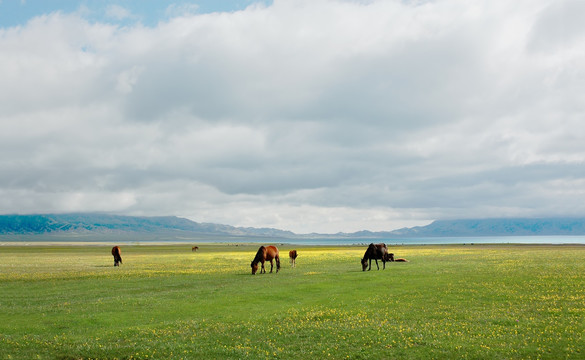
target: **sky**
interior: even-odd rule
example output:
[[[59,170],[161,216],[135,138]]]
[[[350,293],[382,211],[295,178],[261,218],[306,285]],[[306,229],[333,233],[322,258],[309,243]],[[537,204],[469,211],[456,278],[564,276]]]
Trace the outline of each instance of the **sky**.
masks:
[[[326,233],[393,230],[448,219],[516,217],[585,217],[585,21],[585,0],[480,1],[476,0],[388,0],[156,1],[152,0],[96,1],[0,0],[0,214],[95,212],[142,216],[180,216],[196,221],[248,227],[270,227],[302,233]]]

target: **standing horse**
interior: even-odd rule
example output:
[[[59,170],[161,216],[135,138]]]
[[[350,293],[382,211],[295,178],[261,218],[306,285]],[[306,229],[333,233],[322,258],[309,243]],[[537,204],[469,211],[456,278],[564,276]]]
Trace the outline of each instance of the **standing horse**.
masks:
[[[362,269],[364,272],[368,266],[369,261],[369,266],[368,271],[371,270],[371,260],[374,259],[376,263],[377,268],[379,271],[378,259],[381,259],[383,263],[383,269],[385,269],[385,262],[389,260],[388,250],[386,245],[384,243],[376,244],[371,243],[365,253],[363,258],[361,259]]]
[[[118,266],[122,263],[121,252],[119,247],[118,246],[114,246],[111,252],[114,258],[114,266]]]
[[[273,270],[273,260],[276,260],[276,264],[277,268],[276,272],[277,274],[280,268],[279,250],[274,246],[271,245],[266,247],[262,246],[259,249],[253,261],[251,262],[252,274],[253,276],[257,272],[258,268],[258,263],[261,262],[261,274],[266,272],[264,265],[265,261],[270,261],[271,269],[270,274]]]
[[[290,250],[289,253],[290,262],[292,267],[296,267],[296,259],[298,255],[296,250]]]
[[[199,249],[198,246],[193,246],[192,248],[192,252],[195,252]]]

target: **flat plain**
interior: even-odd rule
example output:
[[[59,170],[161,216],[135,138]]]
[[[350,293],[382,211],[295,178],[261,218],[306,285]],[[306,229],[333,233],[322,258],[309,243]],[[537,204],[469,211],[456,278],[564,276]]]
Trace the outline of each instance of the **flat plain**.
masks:
[[[299,359],[317,358],[350,359],[392,358],[407,359],[585,359],[585,245],[487,245],[389,246],[396,256],[409,259],[408,263],[387,263],[385,269],[361,271],[360,261],[366,246],[298,246],[279,244],[282,268],[278,274],[251,275],[250,264],[259,244],[200,244],[197,252],[191,252],[191,245],[121,245],[123,265],[114,268],[110,245],[70,246],[0,246],[0,359],[215,359],[266,358]],[[299,252],[296,269],[289,266],[288,251],[294,248]]]

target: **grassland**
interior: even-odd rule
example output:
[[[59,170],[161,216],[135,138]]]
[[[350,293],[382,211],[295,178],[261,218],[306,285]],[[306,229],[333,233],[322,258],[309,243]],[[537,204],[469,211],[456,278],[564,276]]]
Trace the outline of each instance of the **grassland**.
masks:
[[[297,268],[290,268],[284,257],[280,273],[251,276],[249,265],[258,246],[200,245],[198,253],[192,253],[189,246],[122,246],[123,266],[115,268],[107,246],[37,246],[0,248],[0,359],[183,359],[212,358],[349,359],[395,358],[404,359],[585,359],[585,246],[405,246],[391,248],[398,257],[407,257],[411,262],[387,264],[386,270],[362,272],[359,262],[365,247],[298,247]],[[279,246],[283,254],[293,247]]]

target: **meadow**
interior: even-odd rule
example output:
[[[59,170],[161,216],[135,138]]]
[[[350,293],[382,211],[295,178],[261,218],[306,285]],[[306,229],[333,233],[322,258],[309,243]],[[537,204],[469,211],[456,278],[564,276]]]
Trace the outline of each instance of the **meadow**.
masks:
[[[340,359],[581,359],[585,358],[585,246],[472,245],[424,246],[391,246],[391,252],[408,259],[409,263],[386,263],[387,268],[362,272],[359,261],[366,246],[319,247],[280,245],[283,266],[278,274],[251,275],[250,263],[259,245],[198,244],[200,251],[193,253],[189,245],[122,245],[123,265],[115,268],[109,246],[0,246],[0,359],[235,359],[258,358],[295,359],[323,358]],[[299,252],[296,269],[289,266],[287,251],[294,248]]]

